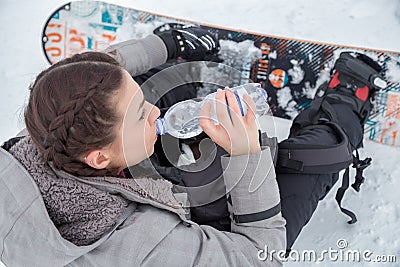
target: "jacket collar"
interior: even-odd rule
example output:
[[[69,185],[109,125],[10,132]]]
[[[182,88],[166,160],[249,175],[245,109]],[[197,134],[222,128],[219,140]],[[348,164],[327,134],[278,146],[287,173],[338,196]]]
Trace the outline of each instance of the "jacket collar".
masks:
[[[186,221],[188,218],[188,210],[182,207],[182,203],[178,202],[177,195],[172,192],[172,183],[163,179],[156,179],[144,177],[129,178],[109,177],[78,177],[70,174],[62,170],[57,170],[50,162],[50,166],[58,177],[75,180],[84,183],[113,194],[121,194],[124,198],[138,203],[147,204],[176,213],[183,219]]]

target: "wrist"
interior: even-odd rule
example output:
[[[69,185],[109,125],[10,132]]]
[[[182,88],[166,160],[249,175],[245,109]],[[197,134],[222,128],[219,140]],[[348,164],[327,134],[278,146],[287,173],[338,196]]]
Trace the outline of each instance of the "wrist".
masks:
[[[251,154],[255,153],[259,153],[261,151],[261,147],[259,145],[257,146],[252,147],[248,150],[238,151],[234,151],[232,150],[229,154],[232,156],[238,156]]]
[[[173,59],[178,57],[178,54],[176,42],[173,36],[172,31],[165,31],[167,32],[162,32],[157,34],[163,42],[167,50],[168,56],[167,58],[169,59]]]
[[[261,149],[260,145],[259,145],[255,147],[250,150],[250,154],[257,153],[258,153],[262,150]]]

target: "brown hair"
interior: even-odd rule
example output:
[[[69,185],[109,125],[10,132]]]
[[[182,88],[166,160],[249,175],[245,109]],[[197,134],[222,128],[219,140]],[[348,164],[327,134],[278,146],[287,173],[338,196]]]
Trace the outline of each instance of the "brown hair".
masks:
[[[29,101],[25,111],[25,124],[32,139],[43,153],[43,159],[46,163],[51,161],[56,168],[64,170],[75,175],[85,176],[106,175],[115,175],[117,170],[98,170],[90,167],[82,162],[83,157],[91,150],[102,148],[112,143],[115,139],[116,126],[121,119],[116,112],[116,106],[115,95],[122,86],[123,76],[122,68],[117,61],[107,54],[96,52],[87,52],[82,54],[78,54],[59,62],[40,73],[31,87]]]

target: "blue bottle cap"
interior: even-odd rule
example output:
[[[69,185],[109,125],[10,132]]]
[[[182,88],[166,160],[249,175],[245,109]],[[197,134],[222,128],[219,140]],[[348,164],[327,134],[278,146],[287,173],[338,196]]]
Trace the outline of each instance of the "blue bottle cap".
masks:
[[[165,125],[165,119],[160,117],[156,121],[156,126],[157,130],[156,131],[157,135],[163,135],[167,133],[167,131]]]

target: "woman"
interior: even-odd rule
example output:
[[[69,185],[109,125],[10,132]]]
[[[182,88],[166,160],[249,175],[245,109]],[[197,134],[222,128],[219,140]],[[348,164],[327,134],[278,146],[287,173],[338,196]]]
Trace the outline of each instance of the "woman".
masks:
[[[122,169],[141,162],[153,153],[156,127],[155,122],[160,113],[159,109],[145,100],[141,89],[131,76],[139,73],[129,57],[124,57],[124,49],[132,45],[160,51],[160,58],[166,59],[172,50],[163,38],[153,35],[144,40],[127,43],[114,47],[113,57],[106,54],[93,52],[75,55],[52,66],[40,74],[32,86],[28,105],[24,114],[28,135],[7,144],[0,150],[1,187],[0,191],[1,259],[7,266],[28,266],[34,264],[44,266],[146,266],[189,266],[193,265],[234,266],[246,266],[265,265],[258,258],[260,249],[285,250],[285,221],[280,212],[279,195],[270,148],[259,144],[254,112],[248,112],[245,117],[239,116],[239,109],[233,93],[228,89],[219,91],[217,95],[217,115],[221,124],[216,127],[209,118],[210,104],[205,105],[202,110],[201,126],[214,142],[230,153],[221,157],[221,163],[224,170],[224,181],[232,203],[231,215],[233,219],[231,232],[222,232],[208,226],[199,225],[188,219],[188,213],[180,202],[185,200],[185,195],[172,193],[170,182],[142,177],[127,179],[123,177]],[[141,67],[159,64],[158,60],[140,60],[146,57],[139,51],[137,59]],[[271,267],[283,265],[273,253],[269,259]],[[262,182],[256,190],[249,192],[249,186],[254,178]],[[185,34],[174,32],[171,40],[185,38]],[[174,56],[182,56],[182,50],[178,42]],[[255,106],[250,98],[244,98],[253,111]],[[225,97],[231,110],[231,118],[228,114]],[[216,47],[204,48],[204,55]],[[204,33],[195,32],[196,36],[204,37]],[[120,66],[118,62],[124,63],[125,69]]]
[[[381,67],[369,57],[358,53],[342,52],[335,65],[330,82],[320,87],[319,98],[312,102],[311,108],[302,111],[293,122],[288,139],[282,141],[277,149],[276,138],[268,138],[267,133],[260,134],[260,144],[270,146],[276,167],[277,180],[280,193],[282,214],[286,221],[286,247],[289,252],[301,231],[311,218],[320,200],[322,200],[339,179],[339,172],[347,168],[352,162],[357,171],[356,179],[352,187],[358,191],[363,181],[362,171],[370,164],[371,159],[360,160],[357,156],[352,155],[353,151],[362,146],[364,125],[372,108],[371,101],[380,88],[372,81],[377,78],[383,79],[379,74]],[[150,157],[151,163],[147,164],[151,168],[156,167],[157,173],[179,186],[184,187],[188,195],[192,220],[202,225],[209,225],[219,230],[230,231],[231,223],[227,198],[223,195],[215,192],[224,192],[225,188],[218,183],[223,172],[219,157],[228,152],[216,145],[215,159],[204,169],[202,160],[215,151],[215,145],[211,142],[203,142],[208,136],[204,134],[195,140],[185,140],[192,150],[191,164],[176,169],[176,154],[180,154],[180,148],[168,147],[169,156],[165,155],[165,143],[160,144],[160,139],[156,144],[155,153]],[[350,224],[356,222],[356,216],[341,206],[341,200],[349,182],[348,170],[343,177],[343,182],[335,197],[341,210],[351,218]],[[144,92],[151,98],[152,85],[156,79],[152,71],[134,79],[144,82],[151,75],[150,83],[143,82]],[[186,88],[183,90],[178,90],[159,106],[167,107],[181,100],[182,94],[192,92]],[[130,173],[142,173],[147,170],[136,165],[130,169]],[[129,51],[125,50],[125,58],[132,58],[133,50]],[[169,80],[185,80],[174,73],[168,72],[175,77]],[[163,87],[171,88],[179,84],[170,82]],[[172,144],[177,140],[166,140]],[[174,154],[174,149],[179,151]]]

